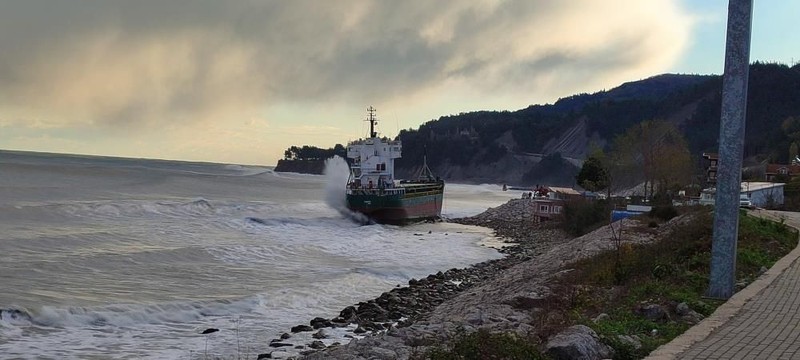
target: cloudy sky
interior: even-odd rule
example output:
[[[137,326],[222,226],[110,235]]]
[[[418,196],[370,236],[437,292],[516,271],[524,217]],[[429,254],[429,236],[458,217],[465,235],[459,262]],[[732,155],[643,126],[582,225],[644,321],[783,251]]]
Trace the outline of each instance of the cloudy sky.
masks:
[[[288,146],[306,144],[327,147],[365,135],[365,107],[377,107],[381,133],[389,136],[443,115],[476,110],[513,110],[582,92],[594,92],[665,72],[720,74],[723,65],[727,1],[655,0],[472,0],[335,0],[0,0],[0,149],[274,165]],[[796,41],[795,15],[800,14],[800,1],[758,1],[754,13],[751,59],[787,63],[800,61],[800,42]]]

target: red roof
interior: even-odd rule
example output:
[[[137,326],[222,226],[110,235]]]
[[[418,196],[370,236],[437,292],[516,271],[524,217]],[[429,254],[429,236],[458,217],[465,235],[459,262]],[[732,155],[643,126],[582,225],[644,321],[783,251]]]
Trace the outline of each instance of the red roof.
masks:
[[[780,164],[768,164],[765,171],[768,174],[781,174],[781,169],[786,169],[786,175],[795,175],[800,174],[800,165],[796,165],[794,164],[790,165]]]

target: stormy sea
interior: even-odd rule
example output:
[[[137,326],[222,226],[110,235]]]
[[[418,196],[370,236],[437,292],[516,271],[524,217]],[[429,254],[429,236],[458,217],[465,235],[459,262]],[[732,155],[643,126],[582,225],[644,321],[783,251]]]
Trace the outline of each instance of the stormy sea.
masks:
[[[484,229],[445,223],[428,223],[402,227],[360,223],[343,209],[347,165],[340,159],[329,160],[325,175],[274,173],[271,167],[0,151],[0,352],[2,358],[103,359],[107,358],[162,359],[242,358],[270,350],[267,342],[295,325],[306,323],[314,317],[334,318],[342,308],[375,297],[408,280],[455,267],[462,267],[501,256],[497,251],[480,245],[491,235]],[[498,185],[446,185],[443,217],[471,216],[520,194],[502,191]],[[203,335],[209,327],[220,331]]]

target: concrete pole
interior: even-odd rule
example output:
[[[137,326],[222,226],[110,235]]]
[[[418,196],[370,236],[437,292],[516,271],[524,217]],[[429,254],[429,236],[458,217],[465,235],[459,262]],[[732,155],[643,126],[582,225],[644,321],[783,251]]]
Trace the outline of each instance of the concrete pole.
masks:
[[[720,299],[729,299],[734,292],[736,267],[736,254],[739,218],[739,201],[744,138],[749,67],[752,9],[752,0],[729,0],[727,36],[724,72],[719,147],[719,162],[717,177],[710,280],[707,296]]]

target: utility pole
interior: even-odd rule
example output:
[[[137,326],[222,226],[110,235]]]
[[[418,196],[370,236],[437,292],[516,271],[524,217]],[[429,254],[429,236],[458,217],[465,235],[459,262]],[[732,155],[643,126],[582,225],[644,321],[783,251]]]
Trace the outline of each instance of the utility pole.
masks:
[[[709,289],[706,295],[712,298],[727,299],[734,293],[736,266],[736,254],[739,218],[739,201],[745,127],[752,17],[752,0],[729,0],[725,62],[723,78],[723,85],[719,148],[719,160],[713,229],[713,239]]]

